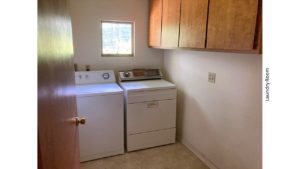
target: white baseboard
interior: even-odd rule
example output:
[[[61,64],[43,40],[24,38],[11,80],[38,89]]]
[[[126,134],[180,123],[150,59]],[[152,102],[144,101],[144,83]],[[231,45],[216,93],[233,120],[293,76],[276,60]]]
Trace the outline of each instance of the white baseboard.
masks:
[[[196,150],[189,142],[184,139],[180,138],[177,138],[178,140],[179,141],[184,145],[191,151],[203,162],[211,169],[220,169],[217,167],[201,153],[196,151]]]

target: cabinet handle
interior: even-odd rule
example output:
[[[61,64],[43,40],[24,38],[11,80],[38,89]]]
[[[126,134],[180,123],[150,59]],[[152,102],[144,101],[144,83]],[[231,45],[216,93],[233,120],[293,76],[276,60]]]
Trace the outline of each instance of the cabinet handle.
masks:
[[[149,102],[151,103],[147,103],[147,108],[157,108],[159,106],[158,102]]]

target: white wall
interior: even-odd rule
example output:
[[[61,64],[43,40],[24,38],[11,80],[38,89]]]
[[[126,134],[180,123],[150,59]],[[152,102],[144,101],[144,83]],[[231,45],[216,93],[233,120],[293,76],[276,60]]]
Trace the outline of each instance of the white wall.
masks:
[[[178,91],[177,134],[178,138],[200,157],[205,159],[214,169],[214,166],[220,169],[260,169],[262,164],[261,156],[262,146],[262,72],[262,56],[254,54],[244,54],[222,53],[192,51],[176,50],[169,50],[164,53],[164,59],[165,71],[167,78],[175,83],[178,87]],[[208,72],[216,72],[216,84],[208,83]]]
[[[80,70],[84,69],[84,65],[88,64],[91,65],[91,69],[112,69],[116,70],[138,68],[144,67],[145,68],[162,68],[163,62],[163,50],[151,49],[147,47],[148,39],[148,12],[149,4],[148,0],[74,0],[70,0],[71,6],[71,13],[73,34],[74,46],[74,62],[78,64]],[[135,21],[135,57],[101,57],[100,42],[100,20],[114,20]]]

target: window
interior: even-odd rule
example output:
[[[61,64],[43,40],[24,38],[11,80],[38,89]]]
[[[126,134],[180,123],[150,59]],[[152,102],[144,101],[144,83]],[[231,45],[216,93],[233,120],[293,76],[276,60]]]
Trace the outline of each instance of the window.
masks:
[[[102,56],[133,56],[134,52],[133,41],[133,23],[131,22],[126,22],[106,21],[102,21],[101,24],[102,32],[101,30],[102,38]]]

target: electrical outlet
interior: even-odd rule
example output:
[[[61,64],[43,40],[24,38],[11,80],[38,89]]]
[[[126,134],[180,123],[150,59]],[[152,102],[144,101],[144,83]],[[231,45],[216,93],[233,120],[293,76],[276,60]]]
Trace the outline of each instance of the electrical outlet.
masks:
[[[216,73],[209,72],[208,75],[208,82],[213,83],[215,83],[216,79]]]

